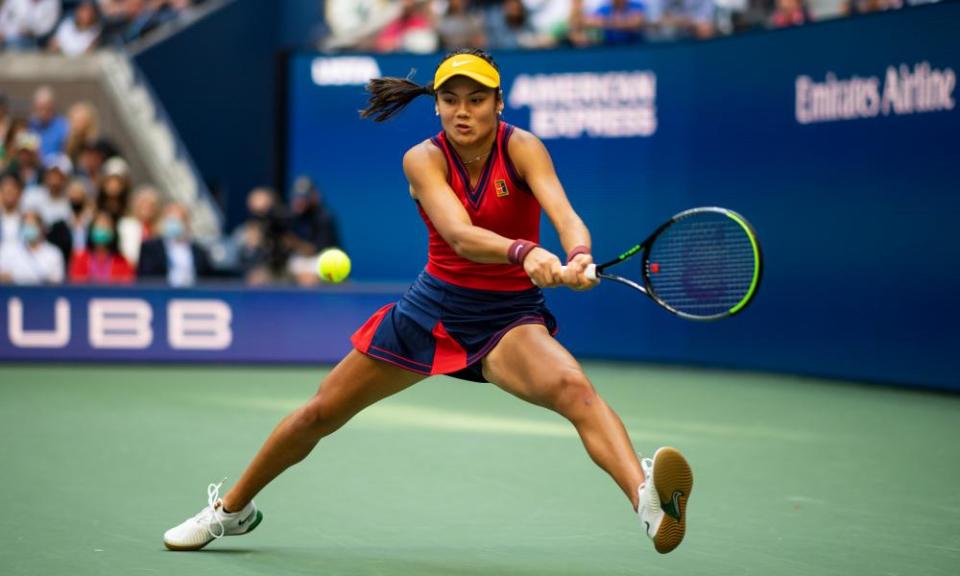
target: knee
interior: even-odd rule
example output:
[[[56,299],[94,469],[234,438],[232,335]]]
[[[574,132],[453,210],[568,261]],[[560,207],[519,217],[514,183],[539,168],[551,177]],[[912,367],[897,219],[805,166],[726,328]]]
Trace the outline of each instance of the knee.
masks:
[[[553,398],[553,409],[570,420],[576,420],[603,404],[601,399],[585,374],[580,369],[565,369],[558,375]]]
[[[337,400],[330,395],[320,391],[294,413],[293,422],[297,429],[307,434],[321,436],[331,433],[344,424],[345,422],[339,414],[343,411],[338,408]]]

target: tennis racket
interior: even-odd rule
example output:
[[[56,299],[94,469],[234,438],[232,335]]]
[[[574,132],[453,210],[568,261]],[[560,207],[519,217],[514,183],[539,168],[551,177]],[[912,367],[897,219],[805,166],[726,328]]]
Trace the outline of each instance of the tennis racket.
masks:
[[[681,318],[705,321],[722,319],[739,313],[750,303],[756,294],[762,274],[762,255],[755,231],[745,218],[733,211],[717,207],[698,207],[681,212],[660,226],[641,243],[629,249],[613,260],[600,264],[592,264],[584,271],[587,277],[614,281],[630,287],[646,295],[662,307]],[[640,254],[639,281],[613,274],[606,270]]]

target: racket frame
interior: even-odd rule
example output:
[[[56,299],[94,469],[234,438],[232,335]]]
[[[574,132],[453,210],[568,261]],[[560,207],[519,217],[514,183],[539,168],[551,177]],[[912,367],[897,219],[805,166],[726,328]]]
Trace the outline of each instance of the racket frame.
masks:
[[[622,253],[616,258],[598,265],[592,270],[587,271],[588,276],[592,272],[597,278],[609,280],[626,285],[641,292],[665,309],[681,318],[697,321],[712,321],[722,319],[739,313],[752,301],[757,291],[762,275],[763,264],[762,253],[755,230],[743,216],[729,209],[718,207],[697,207],[680,212],[654,230],[645,240]],[[660,234],[675,223],[692,215],[706,212],[719,213],[731,218],[743,228],[752,245],[756,265],[753,278],[747,293],[737,305],[721,313],[707,316],[694,315],[680,311],[672,307],[657,295],[651,284],[649,273],[649,248]],[[633,257],[642,251],[641,274],[643,283],[614,274],[605,272],[606,269]]]

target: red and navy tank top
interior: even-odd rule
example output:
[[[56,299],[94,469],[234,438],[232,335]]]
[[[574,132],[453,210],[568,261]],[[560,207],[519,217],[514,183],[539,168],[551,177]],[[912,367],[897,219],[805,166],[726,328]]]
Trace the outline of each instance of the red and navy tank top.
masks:
[[[518,175],[508,155],[508,142],[514,130],[513,126],[500,121],[494,144],[475,187],[471,187],[468,171],[442,131],[430,141],[444,152],[447,164],[447,181],[469,214],[472,224],[511,239],[524,239],[538,243],[541,207],[527,185]],[[427,272],[444,281],[463,287],[495,291],[512,291],[530,289],[533,285],[521,265],[478,263],[459,256],[438,232],[418,202],[419,211],[429,231],[429,240]]]

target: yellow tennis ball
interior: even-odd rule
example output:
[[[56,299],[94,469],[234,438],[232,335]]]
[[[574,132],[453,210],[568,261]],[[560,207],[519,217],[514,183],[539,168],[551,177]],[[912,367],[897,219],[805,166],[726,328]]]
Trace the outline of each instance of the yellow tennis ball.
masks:
[[[318,258],[317,271],[322,280],[333,283],[337,283],[341,282],[347,278],[351,270],[351,262],[346,253],[339,249],[331,248],[322,252]]]

